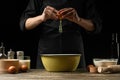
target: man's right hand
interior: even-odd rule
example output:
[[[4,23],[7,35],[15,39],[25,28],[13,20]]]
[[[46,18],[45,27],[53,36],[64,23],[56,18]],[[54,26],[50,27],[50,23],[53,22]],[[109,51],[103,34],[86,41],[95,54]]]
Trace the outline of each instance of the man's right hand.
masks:
[[[42,14],[43,21],[45,21],[49,19],[56,20],[58,19],[58,16],[56,15],[58,11],[59,10],[57,10],[54,8],[50,6],[47,6],[44,10]]]

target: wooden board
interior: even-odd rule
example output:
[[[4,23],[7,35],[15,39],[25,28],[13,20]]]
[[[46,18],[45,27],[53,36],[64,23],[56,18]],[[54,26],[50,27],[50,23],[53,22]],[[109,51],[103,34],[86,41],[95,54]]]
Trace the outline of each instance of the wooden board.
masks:
[[[120,73],[112,74],[103,74],[95,73],[83,72],[79,71],[71,72],[48,72],[43,69],[31,69],[31,70],[25,73],[10,74],[0,74],[0,80],[119,80],[120,78]]]

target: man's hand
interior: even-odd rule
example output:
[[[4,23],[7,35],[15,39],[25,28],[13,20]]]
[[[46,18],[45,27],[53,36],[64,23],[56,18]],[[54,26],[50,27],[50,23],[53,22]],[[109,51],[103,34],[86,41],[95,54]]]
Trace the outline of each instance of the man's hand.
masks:
[[[60,10],[56,13],[60,15],[62,19],[66,19],[70,21],[75,22],[80,20],[80,18],[77,13],[77,11],[73,8],[64,8]]]
[[[44,10],[42,14],[43,21],[45,21],[49,19],[57,20],[58,18],[58,16],[56,15],[58,11],[59,10],[57,10],[54,8],[50,6],[47,6]]]

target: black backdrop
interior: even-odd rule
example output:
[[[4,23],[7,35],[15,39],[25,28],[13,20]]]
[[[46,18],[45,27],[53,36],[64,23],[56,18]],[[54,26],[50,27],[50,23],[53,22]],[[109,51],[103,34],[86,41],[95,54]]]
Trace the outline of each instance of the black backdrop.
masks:
[[[25,55],[30,55],[31,57],[31,68],[35,68],[35,62],[37,50],[37,43],[38,39],[37,36],[33,36],[38,34],[34,33],[34,35],[32,32],[26,33],[21,32],[20,30],[19,23],[19,19],[22,12],[25,8],[29,0],[7,0],[7,2],[5,1],[0,2],[0,37],[0,42],[4,42],[4,45],[6,49],[6,55],[7,53],[7,52],[10,48],[14,50],[15,52],[19,50],[23,50],[25,53]],[[118,28],[119,24],[118,12],[119,8],[117,4],[118,3],[113,0],[112,0],[108,2],[108,0],[94,0],[96,1],[97,9],[100,12],[103,22],[102,24],[103,26],[101,34],[100,34],[93,36],[86,36],[85,41],[85,50],[86,60],[87,64],[91,64],[92,62],[92,58],[97,57],[105,57],[109,56],[110,47],[111,41],[111,33],[116,32],[119,34],[119,30],[120,31]]]

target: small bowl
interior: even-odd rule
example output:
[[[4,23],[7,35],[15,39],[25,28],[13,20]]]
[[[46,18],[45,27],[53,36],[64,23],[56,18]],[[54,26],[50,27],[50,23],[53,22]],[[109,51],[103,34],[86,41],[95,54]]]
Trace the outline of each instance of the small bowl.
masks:
[[[15,66],[17,71],[15,72],[18,73],[19,69],[19,60],[17,59],[1,59],[0,62],[0,73],[8,73],[8,68],[11,66]]]
[[[42,53],[41,58],[44,68],[48,71],[75,71],[77,68],[80,61],[81,54],[43,54]]]
[[[96,67],[106,67],[110,65],[117,65],[118,59],[105,59],[95,58],[94,57],[93,62]]]

